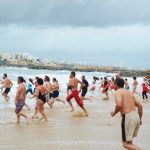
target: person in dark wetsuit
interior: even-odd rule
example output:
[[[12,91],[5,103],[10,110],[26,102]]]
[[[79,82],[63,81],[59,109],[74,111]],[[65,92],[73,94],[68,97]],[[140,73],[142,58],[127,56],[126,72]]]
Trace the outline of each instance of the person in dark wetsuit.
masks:
[[[37,110],[36,108],[34,116],[36,116],[38,109],[39,111],[40,112],[42,116],[41,120],[45,119],[45,122],[49,121],[48,120],[44,111],[44,105],[46,102],[46,95],[45,97],[46,93],[46,90],[44,86],[43,85],[44,81],[43,83],[43,79],[39,78],[37,79],[38,87],[37,85],[36,90],[32,98],[36,98],[37,100],[37,105],[36,103],[37,107]]]
[[[83,86],[82,85],[81,93],[81,97],[79,97],[83,100],[91,100],[91,98],[87,98],[85,97],[88,91],[89,84],[85,77],[86,76],[82,76],[81,78]]]

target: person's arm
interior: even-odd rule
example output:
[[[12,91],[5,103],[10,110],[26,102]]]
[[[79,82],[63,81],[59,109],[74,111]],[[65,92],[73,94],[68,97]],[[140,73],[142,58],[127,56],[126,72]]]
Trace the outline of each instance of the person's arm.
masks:
[[[78,82],[80,85],[80,89],[79,91],[80,93],[84,85],[79,79]]]
[[[138,109],[138,113],[140,118],[140,124],[142,124],[142,120],[143,112],[143,107],[141,103],[134,97],[135,99],[135,105]]]
[[[0,84],[3,84],[4,83],[1,79],[0,82]]]
[[[122,97],[120,93],[116,93],[115,96],[116,106],[114,111],[112,112],[111,113],[112,118],[114,116],[121,111],[122,105]]]
[[[35,92],[31,98],[32,99],[36,97],[38,97],[39,93],[39,89],[37,87],[35,91]]]
[[[12,88],[13,84],[11,80],[10,83],[10,88]]]

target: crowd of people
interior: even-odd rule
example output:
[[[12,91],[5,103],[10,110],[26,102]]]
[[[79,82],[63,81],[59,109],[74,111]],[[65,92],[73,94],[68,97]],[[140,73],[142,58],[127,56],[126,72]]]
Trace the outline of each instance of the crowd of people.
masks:
[[[67,85],[66,100],[61,99],[59,95],[60,93],[60,85],[57,79],[55,78],[52,79],[52,83],[49,76],[45,76],[43,80],[41,77],[36,77],[34,82],[31,78],[27,81],[21,76],[18,77],[18,85],[15,98],[15,107],[16,105],[15,111],[17,118],[17,124],[20,124],[20,116],[24,117],[28,122],[29,120],[28,116],[21,111],[25,105],[30,111],[30,107],[27,105],[26,100],[27,95],[29,92],[31,96],[30,99],[34,99],[36,100],[34,116],[33,114],[32,119],[36,118],[38,112],[43,117],[39,119],[43,120],[48,121],[48,117],[46,115],[44,108],[46,102],[50,108],[53,108],[55,102],[57,101],[63,104],[68,103],[70,107],[72,113],[75,109],[71,100],[74,98],[79,107],[82,109],[86,117],[88,117],[88,112],[84,104],[84,100],[91,100],[93,97],[86,97],[87,92],[89,91],[94,94],[97,88],[97,83],[99,83],[99,93],[106,95],[105,99],[108,100],[110,99],[110,92],[115,98],[116,102],[116,106],[115,111],[111,112],[111,116],[115,116],[119,111],[122,116],[122,134],[123,146],[127,149],[132,150],[136,149],[140,149],[135,145],[132,142],[133,137],[136,136],[138,130],[139,124],[142,124],[142,106],[140,102],[135,99],[135,94],[142,95],[143,99],[144,100],[148,101],[148,93],[150,93],[150,79],[147,77],[144,78],[142,84],[139,84],[136,77],[133,77],[133,83],[132,90],[127,78],[123,79],[122,74],[118,74],[110,79],[106,77],[102,78],[93,77],[92,85],[90,85],[85,76],[81,76],[81,80],[76,78],[76,74],[73,70],[70,74]],[[2,80],[0,80],[2,95],[7,103],[10,98],[8,95],[13,85],[12,81],[7,77],[7,74],[4,74]],[[142,86],[142,90],[141,94],[138,91],[138,86]],[[138,113],[134,112],[136,106],[138,109]]]

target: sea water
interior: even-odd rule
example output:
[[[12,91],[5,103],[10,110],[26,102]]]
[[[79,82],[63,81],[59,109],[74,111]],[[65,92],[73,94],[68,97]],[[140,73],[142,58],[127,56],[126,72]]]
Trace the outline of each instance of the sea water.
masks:
[[[66,89],[69,77],[70,71],[62,70],[61,71],[57,70],[41,70],[24,68],[6,67],[0,67],[0,80],[5,72],[7,74],[9,79],[13,82],[13,86],[9,94],[10,98],[10,100],[9,104],[5,105],[4,100],[2,96],[0,96],[0,107],[14,107],[14,100],[17,88],[17,77],[19,76],[23,76],[26,81],[28,82],[29,77],[30,78],[34,80],[35,80],[35,77],[39,77],[44,78],[45,75],[48,75],[51,79],[54,77],[59,81],[61,93],[60,92],[60,97],[62,96],[64,99],[66,95]],[[116,75],[115,74],[102,72],[76,72],[77,74],[77,78],[81,79],[81,76],[84,75],[90,84],[91,84],[93,80],[93,76],[100,77],[98,78],[108,76],[106,77],[110,78]],[[137,90],[141,91],[141,85],[143,78],[141,77],[137,79],[139,83],[139,89]],[[130,89],[132,89],[132,85],[133,79],[129,77],[128,80],[130,85]],[[97,82],[97,88],[95,93],[98,93],[99,85],[100,87],[100,83],[98,80]],[[34,100],[30,100],[30,102],[28,98],[29,103],[33,104],[34,106]],[[31,97],[30,93],[29,96]]]

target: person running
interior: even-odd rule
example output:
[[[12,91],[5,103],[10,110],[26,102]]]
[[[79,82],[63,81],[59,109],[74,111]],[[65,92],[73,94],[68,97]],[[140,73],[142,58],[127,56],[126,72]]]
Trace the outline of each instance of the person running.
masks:
[[[145,97],[148,102],[148,95],[147,97],[148,88],[148,84],[146,78],[144,78],[142,85],[142,96],[144,101]]]
[[[24,84],[23,85],[24,81],[24,78],[20,76],[18,78],[18,85],[19,85],[17,89],[15,100],[15,103],[16,107],[15,111],[17,118],[17,122],[15,123],[20,124],[20,116],[25,117],[28,122],[28,117],[23,113],[21,112],[23,107],[25,106],[26,92],[26,88]]]
[[[103,88],[104,82],[103,78],[101,76],[100,81],[100,86],[99,91],[101,94],[101,89]]]
[[[34,84],[32,79],[30,78],[28,83],[27,84],[27,89],[26,94],[28,94],[30,92],[31,95],[33,95],[33,86]]]
[[[53,78],[52,81],[53,82],[52,87],[52,93],[50,93],[50,99],[52,99],[49,104],[51,108],[53,108],[54,102],[57,101],[61,102],[65,104],[65,101],[60,99],[59,96],[59,84],[56,78]]]
[[[46,102],[46,95],[45,97],[46,93],[46,90],[44,86],[42,85],[44,84],[43,79],[39,78],[37,80],[38,86],[36,88],[35,92],[31,98],[31,99],[36,98],[37,102],[36,103],[37,110],[36,108],[35,113],[33,117],[31,118],[35,118],[35,115],[36,117],[38,110],[40,112],[42,116],[41,120],[45,119],[45,122],[49,121],[48,120],[46,115],[44,111],[44,105]]]
[[[94,82],[93,80],[90,88],[90,93],[91,91],[94,95],[94,91],[96,90],[96,81],[94,79]]]
[[[91,100],[91,98],[89,98],[85,97],[88,91],[89,84],[85,77],[86,76],[82,76],[81,78],[82,82],[82,86],[83,84],[81,91],[81,98],[80,96],[81,100]]]
[[[109,100],[109,96],[108,92],[109,86],[108,82],[107,77],[104,77],[104,84],[102,92],[103,93],[106,95],[107,100]]]
[[[125,89],[128,90],[130,89],[128,81],[128,79],[125,79]]]
[[[129,150],[141,150],[138,146],[133,144],[133,138],[137,136],[138,131],[139,127],[142,123],[142,119],[143,109],[141,104],[134,96],[131,92],[124,89],[124,80],[120,78],[118,78],[115,80],[116,90],[115,97],[116,105],[115,109],[111,114],[112,117],[116,115],[116,114],[120,112],[122,116],[122,126],[121,124],[122,130],[122,137],[123,147]],[[137,106],[138,110],[138,112],[135,110]]]
[[[73,70],[70,75],[70,80],[68,85],[71,87],[71,92],[67,97],[66,99],[69,104],[71,108],[71,112],[74,111],[74,108],[72,104],[71,99],[74,98],[75,99],[77,103],[85,113],[86,118],[88,115],[88,113],[84,106],[83,101],[80,99],[79,94],[78,88],[78,84],[81,84],[80,88],[80,92],[83,85],[81,81],[76,78],[76,74]]]
[[[136,94],[140,95],[141,94],[137,92],[137,88],[138,84],[137,79],[136,77],[133,77],[133,90],[132,91],[133,95]]]
[[[8,80],[7,74],[4,74],[3,77],[3,81],[1,80],[2,85],[3,83],[3,88],[5,89],[3,93],[2,94],[2,95],[4,98],[6,102],[8,102],[10,98],[8,95],[8,94],[10,91],[13,85],[12,81],[9,79]]]
[[[114,95],[114,81],[115,81],[113,77],[112,77],[110,81],[109,82],[110,86],[109,84],[109,90],[110,90],[112,95]]]
[[[44,81],[44,86],[47,92],[46,95],[46,99],[47,103],[49,106],[50,108],[51,106],[50,99],[50,95],[52,92],[52,84],[51,84],[49,76],[45,76]]]

